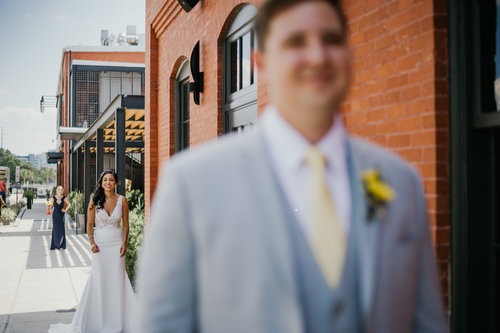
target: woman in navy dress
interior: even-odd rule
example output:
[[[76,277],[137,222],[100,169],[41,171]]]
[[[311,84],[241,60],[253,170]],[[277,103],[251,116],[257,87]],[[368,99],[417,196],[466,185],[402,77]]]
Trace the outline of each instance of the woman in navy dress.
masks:
[[[56,195],[52,197],[49,201],[49,205],[53,207],[52,218],[53,223],[52,230],[52,238],[51,243],[50,250],[59,249],[66,249],[65,226],[65,212],[71,205],[67,197],[63,193],[63,186],[58,186],[56,190]]]

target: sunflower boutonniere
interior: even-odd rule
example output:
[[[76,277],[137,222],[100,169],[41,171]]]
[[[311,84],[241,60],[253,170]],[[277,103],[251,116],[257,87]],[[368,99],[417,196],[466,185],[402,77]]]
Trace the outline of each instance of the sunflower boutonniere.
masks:
[[[384,218],[386,213],[386,205],[395,198],[395,192],[388,184],[384,183],[380,176],[380,173],[378,169],[367,169],[362,174],[362,180],[368,205],[367,214],[367,221],[372,221],[375,216],[380,219]]]

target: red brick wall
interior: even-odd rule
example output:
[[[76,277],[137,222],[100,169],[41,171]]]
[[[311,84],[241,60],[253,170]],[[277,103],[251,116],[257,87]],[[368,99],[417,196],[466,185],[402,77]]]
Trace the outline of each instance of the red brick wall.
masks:
[[[150,185],[157,183],[159,163],[158,158],[158,111],[158,106],[157,102],[158,98],[158,42],[149,25],[146,25],[146,34],[149,38],[146,38],[146,56],[145,67],[145,120],[145,161],[144,176],[145,180],[144,187],[146,217],[149,216],[150,203],[154,192],[154,187]],[[151,110],[155,110],[153,113]]]
[[[370,139],[394,151],[417,167],[422,174],[436,248],[439,261],[443,291],[448,295],[449,229],[448,112],[446,2],[439,0],[344,0],[343,4],[350,21],[350,40],[353,52],[353,84],[344,108],[346,123],[351,133]],[[146,0],[146,28],[151,48],[146,59],[146,115],[152,128],[146,135],[147,144],[152,148],[146,149],[146,215],[149,216],[149,206],[158,180],[158,167],[173,154],[173,82],[182,59],[189,56],[196,42],[200,40],[201,69],[205,72],[205,89],[199,106],[191,102],[191,146],[217,137],[221,133],[222,79],[222,54],[220,38],[224,37],[226,26],[242,0],[205,0],[188,13],[184,12],[175,0]],[[267,101],[267,92],[259,76],[258,103],[260,110]],[[246,1],[258,5],[259,0]]]
[[[107,61],[112,62],[124,62],[144,64],[145,60],[145,53],[143,52],[91,52],[71,51],[71,57],[72,61],[77,60]]]
[[[57,92],[63,94],[62,115],[62,126],[68,126],[69,121],[68,118],[68,102],[69,94],[68,71],[68,59],[69,55],[68,52],[64,52],[63,55],[60,73],[60,89],[62,90]],[[61,150],[64,154],[64,157],[62,161],[62,165],[58,166],[58,170],[61,172],[58,176],[58,183],[64,187],[65,191],[69,192],[71,190],[69,187],[69,177],[70,173],[69,168],[69,153],[68,148],[67,141],[61,141]]]
[[[396,1],[374,0],[344,0],[344,8],[350,20],[351,43],[353,54],[353,82],[348,99],[344,106],[347,125],[351,133],[367,138],[391,149],[417,167],[422,175],[440,271],[443,290],[448,297],[448,275],[450,238],[449,201],[448,127],[447,26],[446,1],[434,0],[400,0]]]

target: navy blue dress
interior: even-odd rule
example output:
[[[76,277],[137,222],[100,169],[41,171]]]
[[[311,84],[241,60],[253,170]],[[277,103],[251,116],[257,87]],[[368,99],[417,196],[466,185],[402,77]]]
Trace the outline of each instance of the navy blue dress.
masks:
[[[51,243],[50,250],[59,249],[66,249],[65,227],[64,220],[64,214],[66,214],[62,212],[64,205],[65,196],[62,197],[60,203],[58,203],[56,198],[54,195],[53,200],[54,204],[54,208],[52,214],[52,219],[53,223],[52,230],[52,238]]]

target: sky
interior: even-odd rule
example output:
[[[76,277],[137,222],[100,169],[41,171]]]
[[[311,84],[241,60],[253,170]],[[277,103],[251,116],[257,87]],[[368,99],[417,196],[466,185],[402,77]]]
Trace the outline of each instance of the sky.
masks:
[[[42,95],[56,96],[63,47],[78,45],[99,45],[101,30],[105,29],[116,36],[122,32],[126,32],[127,25],[135,25],[137,34],[145,34],[145,0],[0,0],[0,147],[9,150],[16,155],[40,154],[57,148],[56,122],[56,108],[46,109],[44,113],[40,113],[40,99]]]

